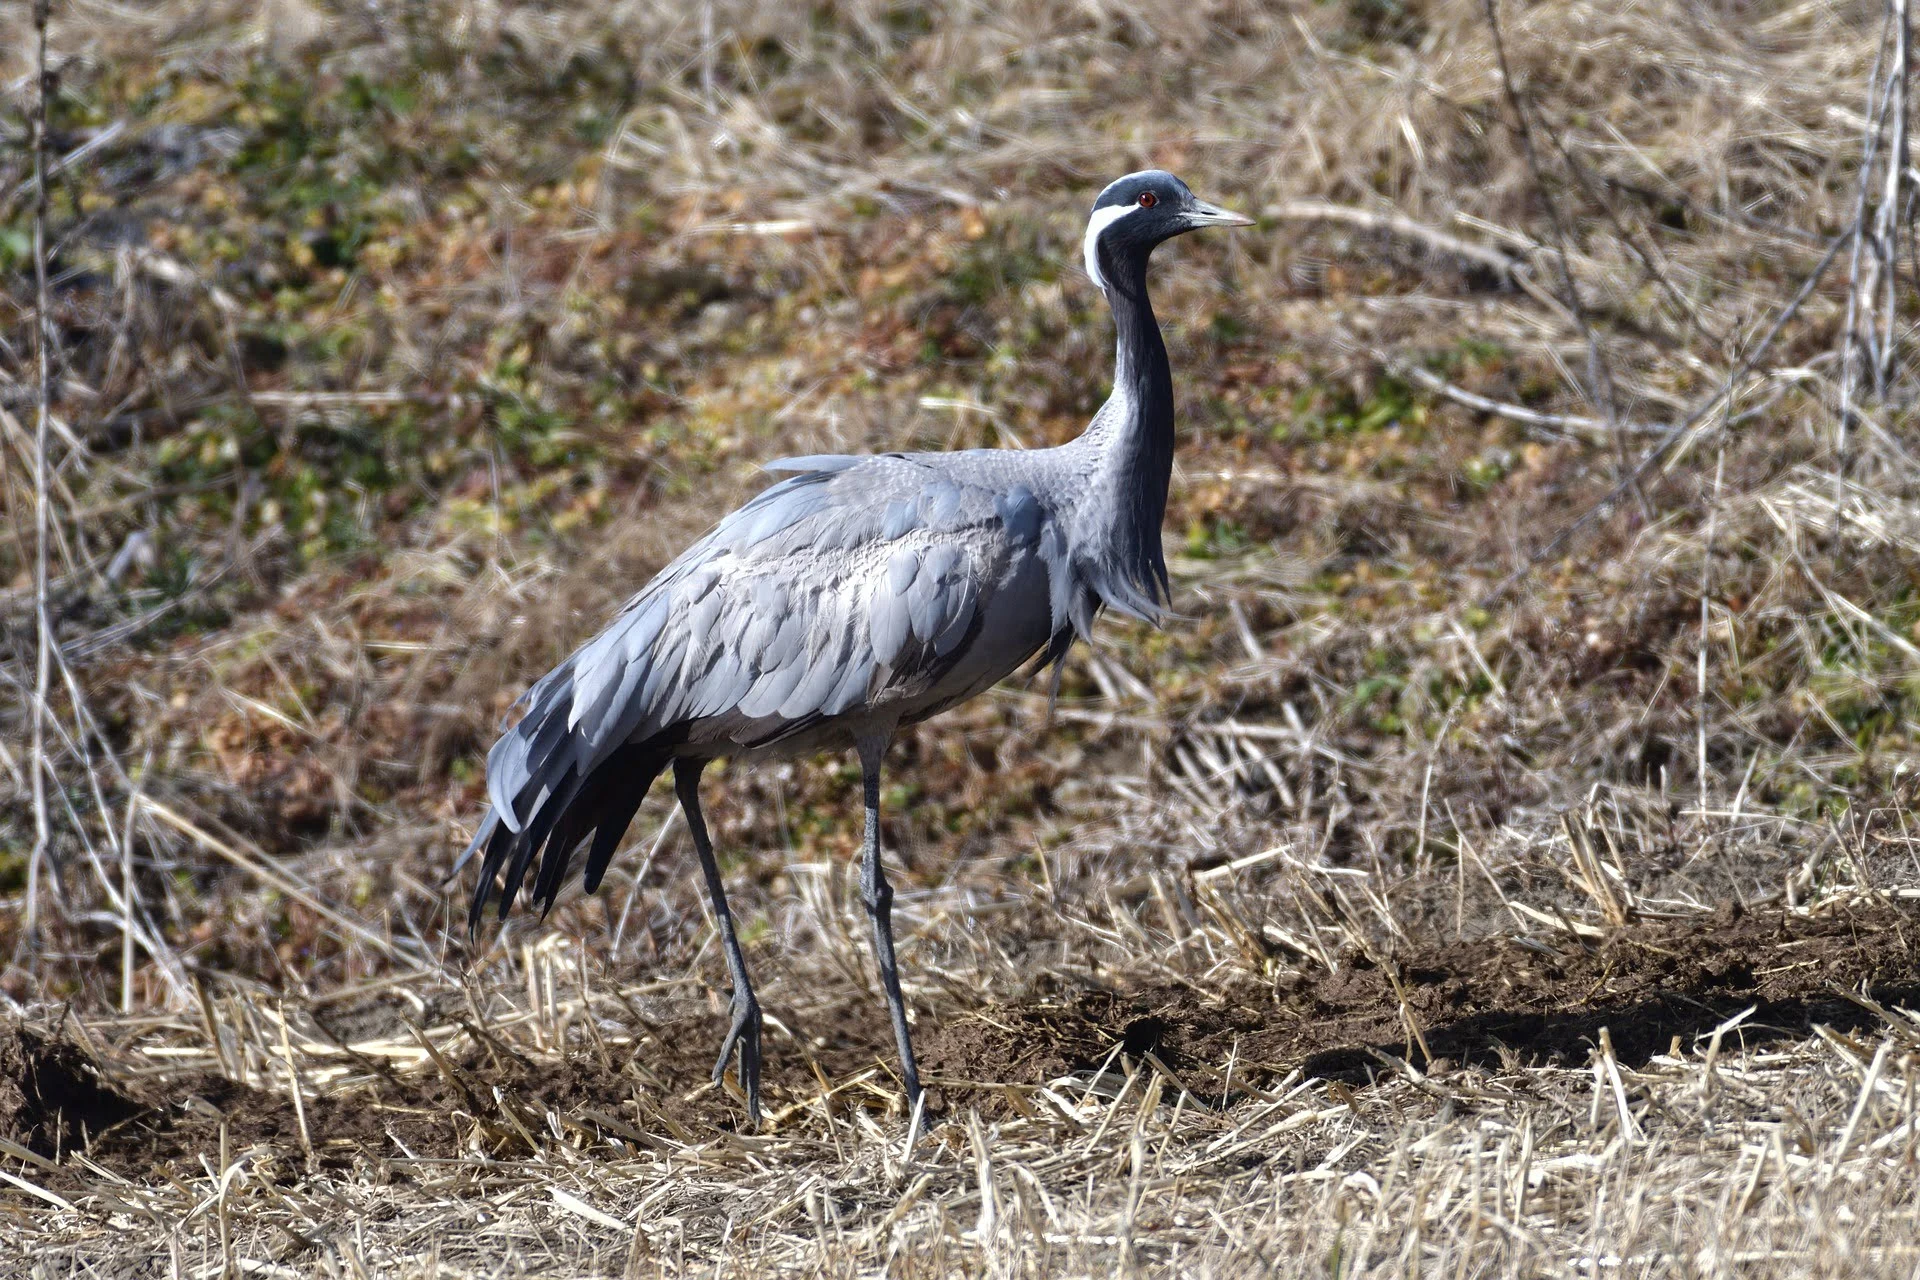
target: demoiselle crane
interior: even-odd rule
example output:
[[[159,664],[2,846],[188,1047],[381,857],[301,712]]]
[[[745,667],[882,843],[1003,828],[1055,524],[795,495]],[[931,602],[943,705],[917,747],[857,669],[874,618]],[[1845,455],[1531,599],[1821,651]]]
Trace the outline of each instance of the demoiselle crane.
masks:
[[[468,923],[475,932],[495,892],[502,919],[532,872],[531,899],[545,910],[556,900],[576,848],[591,832],[583,888],[594,892],[652,782],[669,767],[701,863],[732,981],[731,1020],[713,1075],[719,1084],[736,1048],[751,1122],[758,1125],[762,1021],[699,803],[698,782],[707,763],[722,756],[753,760],[853,747],[863,770],[865,841],[861,885],[910,1109],[917,1117],[921,1088],[894,955],[890,887],[882,865],[880,809],[882,758],[896,731],[974,697],[1029,662],[1057,665],[1102,609],[1157,623],[1170,595],[1160,536],[1175,443],[1172,374],[1147,291],[1148,258],[1156,245],[1198,227],[1250,225],[1250,220],[1200,200],[1173,174],[1142,170],[1111,183],[1096,200],[1083,241],[1084,268],[1108,299],[1118,335],[1113,392],[1077,440],[1051,449],[801,456],[767,464],[767,470],[792,473],[735,510],[643,587],[606,627],[541,679],[520,699],[527,712],[490,750],[487,772],[490,806],[454,873],[483,850]]]

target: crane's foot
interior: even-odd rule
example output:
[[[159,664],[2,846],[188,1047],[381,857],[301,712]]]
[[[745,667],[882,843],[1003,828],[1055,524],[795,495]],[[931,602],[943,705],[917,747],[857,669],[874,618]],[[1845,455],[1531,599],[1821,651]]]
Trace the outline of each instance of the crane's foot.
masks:
[[[732,1021],[713,1070],[712,1081],[717,1086],[722,1083],[727,1066],[737,1046],[739,1051],[739,1080],[747,1099],[750,1127],[757,1129],[761,1119],[760,1096],[761,1044],[762,1015],[757,1001],[750,991],[736,991],[731,1004]]]

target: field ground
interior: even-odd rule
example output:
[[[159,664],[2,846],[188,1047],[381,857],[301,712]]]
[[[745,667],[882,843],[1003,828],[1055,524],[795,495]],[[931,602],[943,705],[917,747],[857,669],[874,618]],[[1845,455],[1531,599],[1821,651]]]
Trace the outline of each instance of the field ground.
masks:
[[[1911,177],[1884,162],[1907,98],[1880,8],[1846,3],[1531,5],[1442,0],[584,5],[62,0],[49,30],[48,177],[33,179],[34,27],[22,4],[0,18],[0,1167],[1,1271],[44,1277],[772,1275],[1920,1276],[1920,851],[1910,819],[1920,727],[1920,471],[1913,454]],[[446,871],[481,811],[485,751],[511,700],[784,454],[1063,442],[1105,397],[1111,331],[1077,260],[1085,209],[1108,177],[1154,163],[1260,226],[1168,246],[1155,268],[1183,423],[1167,533],[1178,617],[1160,633],[1112,622],[1069,662],[1058,701],[1016,682],[902,738],[884,799],[907,989],[932,1090],[912,1151],[853,876],[859,776],[842,758],[708,773],[709,817],[769,1022],[766,1128],[748,1134],[735,1082],[709,1083],[726,982],[681,825],[654,795],[602,891],[470,936]],[[51,369],[41,416],[35,257],[45,257]]]

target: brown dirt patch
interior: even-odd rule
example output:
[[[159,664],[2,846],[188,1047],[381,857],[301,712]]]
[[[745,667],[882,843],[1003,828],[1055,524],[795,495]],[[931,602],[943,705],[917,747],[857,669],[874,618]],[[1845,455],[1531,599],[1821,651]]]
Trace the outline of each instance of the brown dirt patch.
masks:
[[[1036,1084],[1101,1065],[1119,1044],[1124,1055],[1153,1052],[1174,1071],[1192,1070],[1196,1089],[1233,1064],[1234,1077],[1259,1086],[1299,1069],[1308,1075],[1365,1085],[1382,1070],[1381,1053],[1423,1062],[1407,1028],[1400,992],[1438,1067],[1585,1064],[1606,1027],[1620,1060],[1635,1067],[1680,1039],[1684,1048],[1751,1004],[1757,1010],[1737,1031],[1742,1043],[1809,1034],[1816,1023],[1847,1029],[1871,1025],[1875,1017],[1842,993],[1862,991],[1886,1006],[1920,1006],[1920,908],[1874,904],[1812,917],[1730,911],[1690,920],[1641,922],[1586,944],[1564,936],[1545,952],[1506,938],[1409,950],[1381,964],[1349,954],[1338,974],[1286,975],[1269,988],[1241,981],[1213,995],[1172,983],[1122,991],[1050,987],[1023,1002],[956,1018],[928,1036],[923,1054],[929,1074],[951,1079]]]
[[[91,1151],[93,1159],[130,1177],[144,1177],[155,1169],[219,1150],[222,1125],[232,1154],[269,1151],[283,1160],[305,1163],[308,1140],[319,1168],[346,1168],[361,1162],[449,1159],[484,1149],[496,1155],[525,1154],[549,1135],[548,1111],[569,1118],[591,1109],[638,1129],[648,1128],[645,1105],[666,1102],[641,1067],[624,1069],[622,1057],[604,1063],[590,1055],[536,1061],[509,1050],[480,1049],[449,1059],[450,1074],[383,1073],[372,1084],[344,1093],[305,1099],[306,1140],[289,1094],[246,1086],[212,1073],[170,1076],[139,1091],[145,1107],[132,1121],[107,1134]],[[588,1135],[615,1136],[605,1126],[589,1124],[581,1130]]]
[[[0,1029],[0,1135],[41,1155],[52,1156],[87,1145],[93,1138],[138,1113],[142,1107],[104,1082],[86,1053],[70,1041],[24,1026]]]
[[[1871,1025],[1875,1017],[1843,993],[1864,992],[1886,1006],[1920,1006],[1920,905],[1863,905],[1810,918],[1730,911],[1686,921],[1644,921],[1589,944],[1562,937],[1549,950],[1503,938],[1410,949],[1382,963],[1350,953],[1338,973],[1289,974],[1266,986],[1242,980],[1212,993],[1174,982],[1126,989],[1074,988],[1052,977],[1019,1003],[926,1018],[920,1040],[924,1070],[937,1080],[1039,1084],[1102,1064],[1118,1045],[1124,1058],[1152,1053],[1204,1094],[1217,1090],[1230,1062],[1235,1080],[1259,1086],[1295,1070],[1364,1087],[1383,1069],[1381,1053],[1423,1061],[1410,1039],[1399,993],[1440,1068],[1585,1063],[1605,1026],[1623,1063],[1638,1066],[1679,1038],[1685,1048],[1749,1004],[1757,1009],[1737,1032],[1742,1043]],[[93,1061],[75,1042],[22,1026],[0,1031],[0,1135],[42,1154],[84,1148],[98,1162],[133,1179],[218,1151],[224,1125],[228,1151],[291,1177],[299,1167],[344,1168],[366,1163],[406,1178],[409,1155],[430,1161],[475,1153],[522,1154],[551,1140],[553,1125],[588,1142],[647,1142],[649,1134],[696,1140],[738,1125],[742,1109],[730,1095],[704,1086],[725,1022],[714,1012],[641,1025],[637,1046],[579,1050],[564,1058],[531,1053],[484,1034],[439,1070],[399,1074],[366,1060],[367,1083],[305,1102],[306,1140],[290,1097],[203,1072],[141,1077]],[[877,1007],[848,999],[807,1011],[772,1010],[795,1034],[767,1031],[764,1099],[771,1114],[891,1057],[891,1038]],[[935,1089],[934,1108],[993,1101],[951,1082]]]
[[[216,1157],[225,1127],[227,1152],[287,1177],[308,1164],[325,1170],[391,1162],[394,1176],[404,1176],[409,1157],[439,1161],[485,1150],[494,1155],[524,1154],[551,1140],[551,1115],[578,1140],[628,1142],[646,1133],[698,1139],[738,1127],[744,1110],[733,1096],[708,1086],[709,1072],[725,1029],[724,1016],[701,1014],[645,1025],[637,1045],[578,1050],[565,1057],[534,1054],[483,1033],[477,1046],[449,1055],[444,1069],[398,1073],[368,1058],[358,1063],[373,1079],[350,1090],[305,1098],[303,1120],[284,1088],[259,1089],[204,1070],[136,1077],[117,1065],[96,1063],[79,1045],[20,1027],[0,1030],[0,1135],[43,1154],[84,1149],[93,1160],[129,1178],[145,1180],[159,1168]],[[820,1091],[819,1079],[843,1080],[875,1064],[892,1043],[883,1016],[835,1002],[804,1018],[774,1009],[805,1045],[769,1028],[764,1042],[763,1105],[769,1114]],[[377,1011],[359,1009],[330,1027],[337,1033],[383,1026]]]
[[[20,1026],[0,1030],[0,1136],[47,1156],[82,1150],[102,1165],[131,1177],[143,1177],[159,1166],[219,1152],[221,1127],[226,1127],[229,1152],[239,1155],[265,1146],[303,1156],[299,1118],[290,1098],[205,1072],[174,1074],[158,1079],[137,1079],[98,1061],[74,1042]],[[385,1106],[361,1098],[308,1098],[305,1116],[318,1161],[324,1166],[349,1164],[356,1152],[392,1149],[386,1130],[394,1121]],[[417,1133],[424,1127],[420,1118],[400,1115],[398,1128]]]

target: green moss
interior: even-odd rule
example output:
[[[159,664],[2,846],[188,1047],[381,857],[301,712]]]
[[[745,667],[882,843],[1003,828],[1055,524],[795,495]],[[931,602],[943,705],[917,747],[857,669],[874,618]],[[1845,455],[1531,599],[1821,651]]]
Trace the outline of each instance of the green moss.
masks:
[[[1483,492],[1498,484],[1510,474],[1516,461],[1515,456],[1507,449],[1496,447],[1485,450],[1462,465],[1462,478],[1466,485],[1475,490]]]
[[[1243,525],[1231,519],[1219,516],[1195,517],[1188,525],[1183,551],[1191,558],[1211,559],[1243,552],[1252,545],[1253,540]]]
[[[1275,426],[1275,439],[1294,441],[1322,441],[1334,438],[1375,433],[1403,424],[1419,425],[1425,422],[1427,410],[1406,382],[1390,374],[1381,376],[1361,397],[1345,384],[1319,382],[1304,388],[1293,397],[1293,420]]]
[[[1057,278],[1059,263],[1053,245],[1042,243],[1033,228],[996,225],[982,238],[967,242],[941,283],[944,296],[963,305],[980,306],[1032,282],[1048,282]]]
[[[1211,317],[1208,328],[1209,336],[1221,344],[1230,344],[1238,341],[1249,333],[1248,325],[1238,317],[1226,312],[1218,312]]]
[[[9,273],[27,268],[31,264],[32,244],[32,234],[28,225],[16,224],[0,226],[0,273]]]
[[[12,849],[0,851],[0,894],[14,894],[23,891],[27,883],[29,858],[26,854]]]

